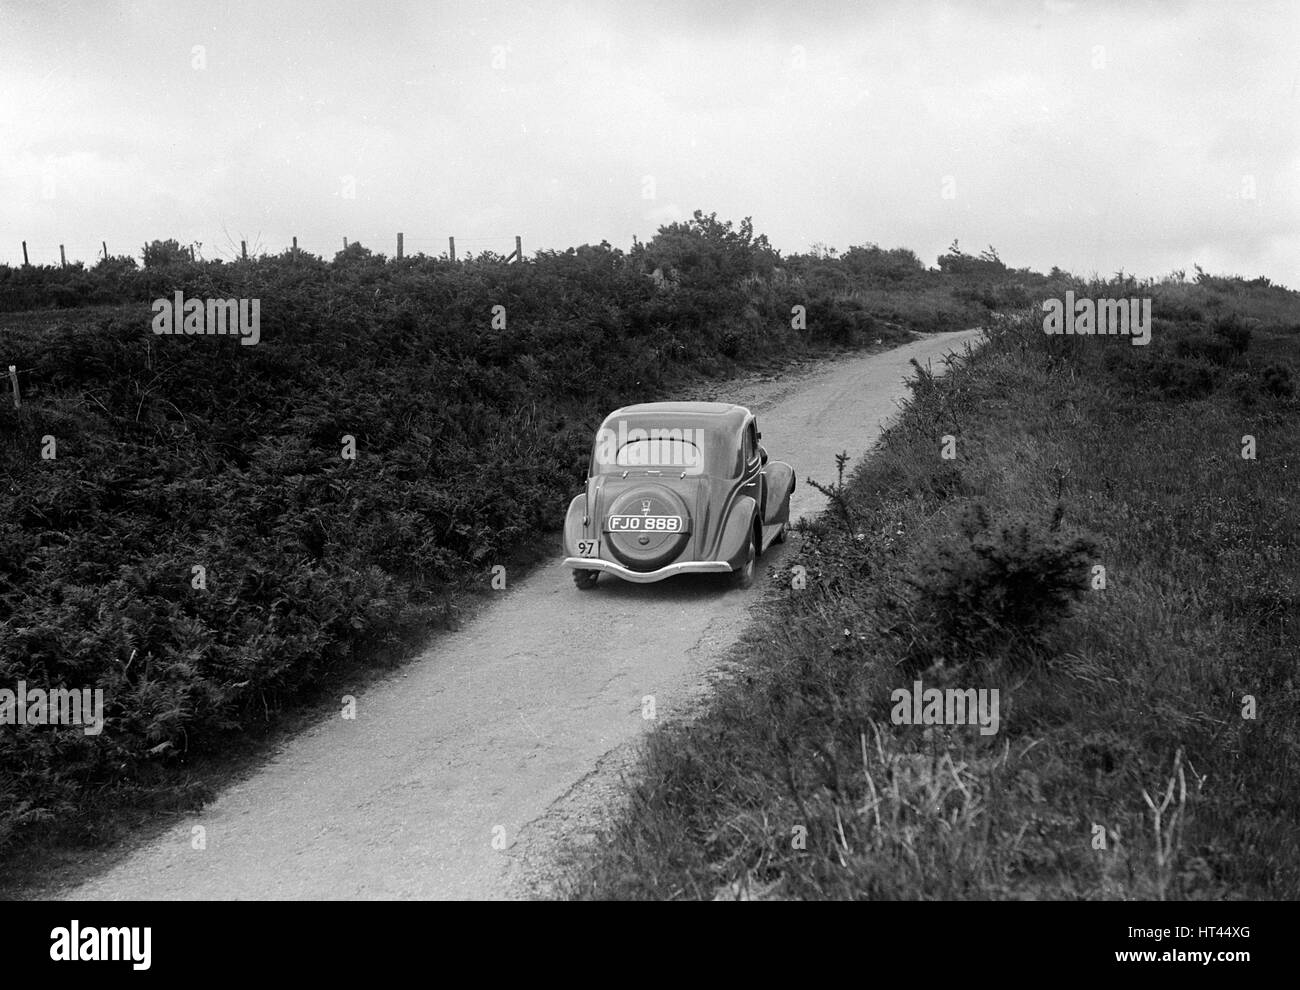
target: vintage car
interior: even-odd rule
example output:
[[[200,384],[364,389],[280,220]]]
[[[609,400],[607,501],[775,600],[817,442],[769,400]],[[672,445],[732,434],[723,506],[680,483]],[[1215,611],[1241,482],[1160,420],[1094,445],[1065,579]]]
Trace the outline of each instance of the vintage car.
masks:
[[[746,587],[753,581],[757,558],[772,544],[785,540],[796,476],[790,464],[768,459],[754,415],[743,406],[708,402],[665,402],[632,405],[616,410],[604,419],[593,447],[586,489],[569,504],[563,533],[564,565],[571,568],[578,588],[593,589],[601,572],[641,584],[681,574],[727,573],[735,586]]]

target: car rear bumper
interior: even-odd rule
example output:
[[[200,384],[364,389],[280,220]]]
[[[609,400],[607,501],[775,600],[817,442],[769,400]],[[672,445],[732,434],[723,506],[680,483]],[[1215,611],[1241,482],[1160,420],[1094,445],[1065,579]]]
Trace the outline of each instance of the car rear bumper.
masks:
[[[674,563],[652,571],[636,571],[614,562],[597,558],[567,557],[563,561],[564,566],[577,570],[588,570],[612,574],[630,582],[641,583],[650,583],[681,574],[716,573],[730,573],[733,569],[726,561],[695,561]]]

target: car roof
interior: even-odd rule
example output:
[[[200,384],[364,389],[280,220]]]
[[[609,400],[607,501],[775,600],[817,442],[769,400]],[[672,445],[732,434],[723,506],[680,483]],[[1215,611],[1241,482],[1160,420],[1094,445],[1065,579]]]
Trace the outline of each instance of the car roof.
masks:
[[[688,426],[727,431],[738,431],[750,415],[750,411],[744,406],[726,403],[693,401],[640,403],[616,409],[606,417],[605,424],[620,419],[627,419],[667,428]]]

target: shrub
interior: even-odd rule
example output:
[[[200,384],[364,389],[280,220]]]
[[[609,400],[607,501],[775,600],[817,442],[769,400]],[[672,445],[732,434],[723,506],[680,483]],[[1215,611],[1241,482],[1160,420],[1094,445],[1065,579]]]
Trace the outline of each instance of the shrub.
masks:
[[[1000,259],[995,248],[991,246],[976,257],[960,249],[956,238],[945,254],[939,256],[937,260],[940,270],[945,273],[975,279],[995,279],[1003,277],[1007,274],[1008,268]]]
[[[142,250],[145,268],[151,268],[188,263],[191,259],[186,249],[174,239],[155,240],[144,246]]]
[[[1291,398],[1295,393],[1295,386],[1291,379],[1290,369],[1284,365],[1274,364],[1266,367],[1262,373],[1262,389],[1271,395],[1282,398]]]
[[[1230,361],[1234,351],[1233,345],[1227,338],[1201,333],[1194,333],[1176,340],[1174,353],[1180,358],[1200,359],[1220,366]]]
[[[1228,390],[1235,402],[1246,408],[1253,407],[1257,403],[1261,386],[1260,379],[1246,372],[1238,372],[1231,377]]]
[[[1234,353],[1238,355],[1244,354],[1249,347],[1251,339],[1251,330],[1241,319],[1238,314],[1233,313],[1226,316],[1221,316],[1215,322],[1214,333],[1225,341]]]
[[[1066,614],[1073,599],[1087,588],[1087,577],[1096,546],[1084,537],[1068,541],[1023,522],[994,529],[985,506],[977,502],[964,508],[959,524],[961,540],[939,539],[922,552],[906,582],[919,593],[918,615],[932,643],[941,638],[945,649],[968,649],[972,655],[989,652],[1001,641],[1034,639]]]
[[[841,258],[843,268],[867,282],[900,283],[923,276],[926,272],[923,264],[912,250],[901,248],[886,250],[873,243],[850,247]]]
[[[1172,356],[1168,350],[1152,345],[1146,354],[1129,358],[1127,350],[1116,350],[1106,356],[1105,366],[1121,380],[1140,392],[1153,394],[1159,398],[1172,401],[1191,401],[1208,395],[1214,391],[1214,376],[1201,360]]]

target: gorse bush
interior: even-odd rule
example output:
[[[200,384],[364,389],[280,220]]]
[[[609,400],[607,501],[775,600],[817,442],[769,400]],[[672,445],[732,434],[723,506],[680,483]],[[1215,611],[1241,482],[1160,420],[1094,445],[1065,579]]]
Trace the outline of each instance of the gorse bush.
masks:
[[[1243,354],[1248,350],[1251,339],[1251,330],[1236,312],[1219,317],[1215,322],[1214,333],[1225,341],[1235,354],[1239,355]]]
[[[996,250],[991,245],[977,256],[971,255],[960,248],[957,240],[954,240],[947,252],[938,258],[938,265],[942,272],[972,279],[999,279],[1008,273],[1008,268],[1000,259]]]
[[[155,240],[145,245],[142,250],[143,261],[146,268],[156,268],[189,262],[193,259],[188,249],[184,247],[175,239]]]
[[[1195,358],[1214,365],[1226,365],[1237,352],[1231,341],[1222,336],[1199,333],[1194,333],[1179,338],[1175,344],[1175,354],[1180,358]]]
[[[1281,364],[1273,364],[1264,368],[1262,372],[1262,387],[1265,392],[1276,397],[1289,399],[1295,395],[1295,387],[1292,381],[1289,367]]]
[[[920,279],[926,274],[926,268],[912,250],[902,248],[886,250],[875,244],[866,245],[850,247],[841,257],[841,264],[848,271],[871,284],[895,285]]]
[[[671,223],[661,228],[653,240],[634,249],[633,256],[651,270],[658,269],[689,287],[700,286],[710,289],[730,286],[746,276],[771,274],[780,256],[771,247],[765,235],[755,235],[751,219],[746,217],[737,228],[731,221],[719,221],[715,213],[706,215],[697,209],[689,221]]]
[[[1175,347],[1152,342],[1144,354],[1132,355],[1117,347],[1108,348],[1105,359],[1108,367],[1115,371],[1117,379],[1136,391],[1173,402],[1190,401],[1202,398],[1212,393],[1215,387],[1214,369],[1199,357],[1176,356]]]
[[[1087,579],[1097,546],[1083,537],[1067,540],[1024,521],[995,527],[984,504],[976,502],[963,507],[955,538],[946,532],[921,551],[907,582],[920,596],[914,612],[928,642],[927,648],[974,656],[994,650],[1012,640],[1031,640],[1067,614],[1071,602],[1088,587]]]

